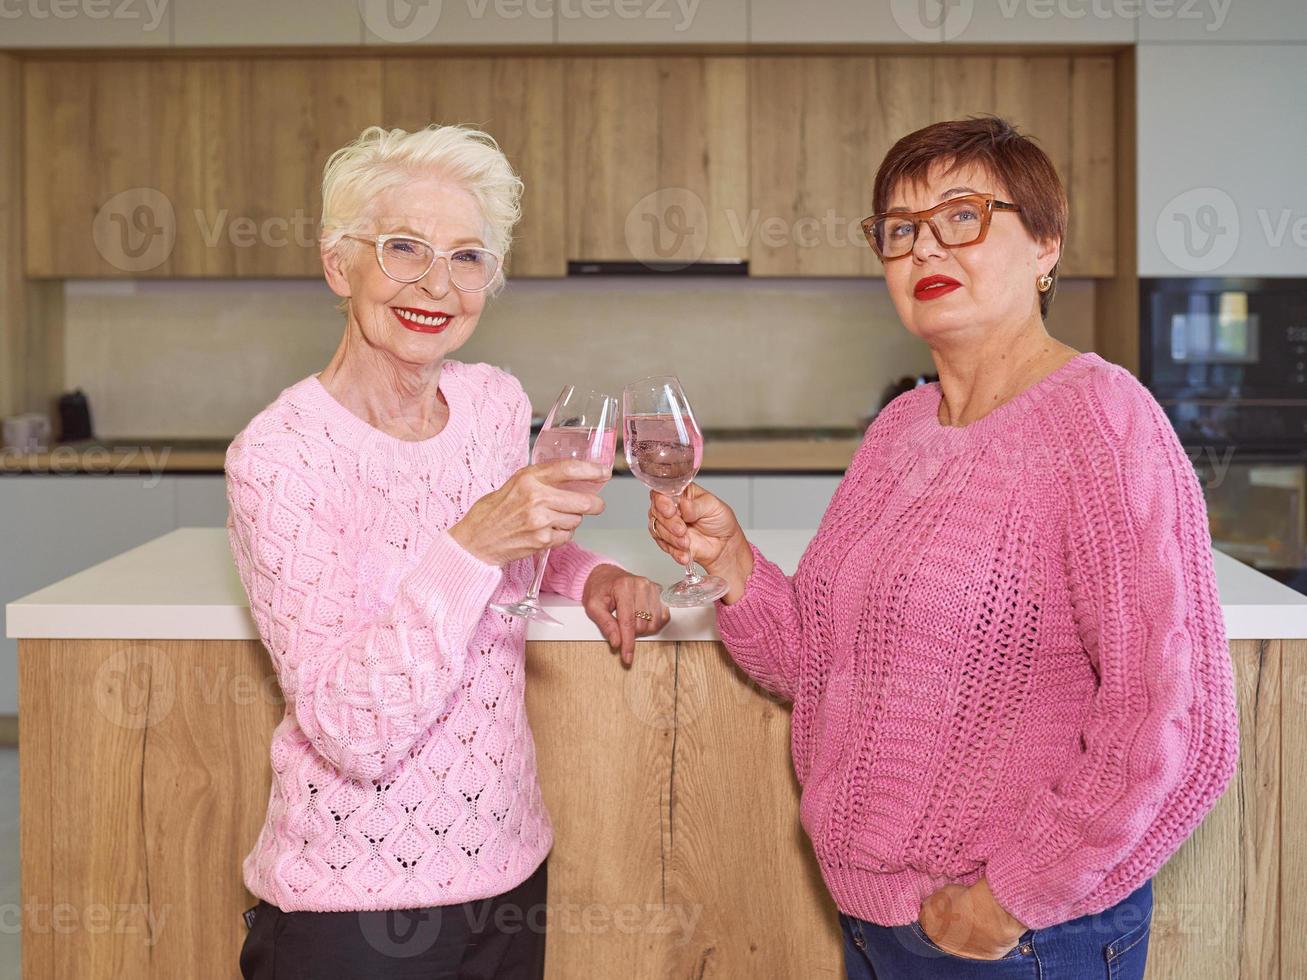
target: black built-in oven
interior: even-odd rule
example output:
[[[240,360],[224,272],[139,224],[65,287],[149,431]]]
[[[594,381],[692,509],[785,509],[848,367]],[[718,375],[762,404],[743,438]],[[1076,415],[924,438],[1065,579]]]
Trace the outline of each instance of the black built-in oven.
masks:
[[[1141,280],[1141,378],[1165,410],[1196,469],[1205,491],[1214,546],[1307,593],[1307,279],[1190,278]]]

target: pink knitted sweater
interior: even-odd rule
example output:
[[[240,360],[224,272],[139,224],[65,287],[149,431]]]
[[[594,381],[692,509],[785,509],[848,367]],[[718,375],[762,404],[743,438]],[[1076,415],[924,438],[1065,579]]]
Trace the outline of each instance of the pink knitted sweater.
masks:
[[[534,568],[528,558],[501,567],[485,564],[458,545],[446,529],[528,461],[530,405],[517,379],[489,365],[445,361],[439,385],[450,407],[449,421],[438,435],[416,443],[387,435],[346,409],[312,375],[287,388],[233,440],[226,455],[230,545],[256,623],[288,704],[271,742],[272,785],[265,823],[242,868],[249,892],[287,911],[358,911],[454,904],[502,893],[522,882],[539,866],[552,845],[552,829],[537,782],[534,747],[524,705],[524,621],[487,610],[489,601],[520,598],[529,586]],[[551,552],[544,588],[578,599],[590,570],[607,560],[572,543]]]
[[[1213,808],[1235,771],[1238,735],[1233,674],[1216,587],[1204,501],[1191,465],[1156,400],[1125,369],[1085,352],[971,425],[950,428],[938,422],[939,383],[922,386],[895,399],[873,423],[791,579],[754,549],[755,567],[738,602],[718,605],[719,630],[736,662],[765,686],[793,700],[792,755],[802,790],[800,815],[836,904],[845,913],[887,926],[916,921],[923,899],[946,884],[970,885],[985,874],[998,903],[1029,927],[1042,928],[1110,907],[1150,878]]]

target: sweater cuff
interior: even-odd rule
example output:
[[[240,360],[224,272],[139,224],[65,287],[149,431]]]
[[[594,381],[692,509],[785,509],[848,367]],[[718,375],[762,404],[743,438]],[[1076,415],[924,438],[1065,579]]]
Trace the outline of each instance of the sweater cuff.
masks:
[[[766,559],[751,541],[749,545],[753,556],[754,564],[741,596],[735,603],[727,605],[720,599],[716,600],[718,629],[724,641],[731,642],[745,641],[768,633],[775,627],[772,605],[776,598],[768,587],[768,577],[779,570]]]
[[[595,568],[601,565],[612,565],[622,569],[620,563],[584,548],[573,541],[551,551],[549,557],[542,589],[580,602],[586,581]]]
[[[491,597],[503,578],[503,568],[485,563],[465,549],[445,530],[435,537],[432,545],[405,580],[403,586],[432,619],[440,619],[455,627],[464,626],[469,630],[483,615]]]
[[[1000,906],[1030,929],[1042,929],[1077,917],[1072,911],[1091,889],[1083,889],[1084,876],[1054,870],[1036,877],[1029,864],[1029,852],[1013,838],[1001,851],[990,859],[984,872],[992,894]]]

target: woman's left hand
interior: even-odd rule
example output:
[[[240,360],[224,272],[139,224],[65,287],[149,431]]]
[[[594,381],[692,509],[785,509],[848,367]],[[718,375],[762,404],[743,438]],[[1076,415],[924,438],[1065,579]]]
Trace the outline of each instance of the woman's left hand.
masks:
[[[948,885],[929,896],[922,904],[920,918],[921,928],[932,942],[947,952],[962,958],[989,960],[1000,959],[1012,950],[1027,927],[1000,906],[990,890],[987,879],[983,876],[970,886]]]
[[[596,624],[611,647],[620,651],[623,662],[629,666],[633,659],[636,637],[656,633],[670,620],[669,611],[661,599],[661,587],[647,578],[633,575],[614,565],[599,565],[592,570],[584,586],[582,600],[586,613]],[[648,618],[636,614],[645,613]]]

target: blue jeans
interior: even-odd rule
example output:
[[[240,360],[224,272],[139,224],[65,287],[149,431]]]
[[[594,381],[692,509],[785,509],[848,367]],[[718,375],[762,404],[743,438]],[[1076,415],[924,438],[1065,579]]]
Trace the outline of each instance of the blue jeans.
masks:
[[[1026,930],[1013,950],[998,960],[977,960],[946,953],[926,936],[919,922],[889,928],[841,914],[847,980],[970,980],[974,978],[1020,978],[1024,980],[1143,980],[1153,911],[1153,892],[1151,879],[1118,904],[1106,910],[1041,929]]]

